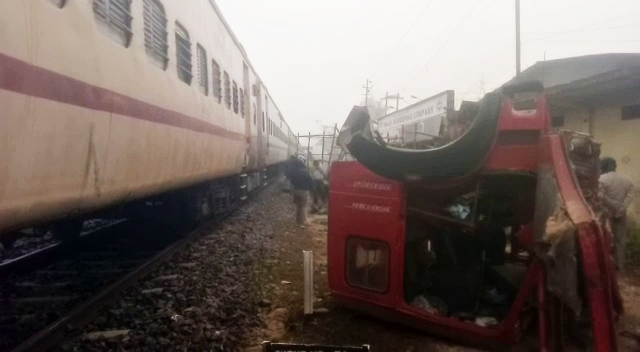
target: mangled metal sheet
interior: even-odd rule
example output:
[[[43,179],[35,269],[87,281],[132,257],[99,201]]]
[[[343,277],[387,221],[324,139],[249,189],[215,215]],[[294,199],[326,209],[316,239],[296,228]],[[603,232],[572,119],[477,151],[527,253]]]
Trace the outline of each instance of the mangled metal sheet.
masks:
[[[496,133],[501,101],[500,94],[487,94],[481,102],[479,111],[473,123],[465,134],[454,141],[444,146],[426,150],[407,149],[394,147],[387,145],[379,134],[373,129],[367,109],[363,107],[354,107],[342,128],[338,140],[339,145],[347,151],[358,161],[374,173],[384,177],[400,181],[434,180],[461,177],[470,173],[480,167],[485,159],[493,143]]]
[[[576,244],[576,229],[568,215],[561,197],[552,167],[546,165],[539,170],[536,197],[536,205],[534,216],[535,239],[539,250],[538,254],[545,261],[547,280],[547,289],[560,299],[579,317],[582,311],[582,301],[579,294],[578,283],[578,268]]]

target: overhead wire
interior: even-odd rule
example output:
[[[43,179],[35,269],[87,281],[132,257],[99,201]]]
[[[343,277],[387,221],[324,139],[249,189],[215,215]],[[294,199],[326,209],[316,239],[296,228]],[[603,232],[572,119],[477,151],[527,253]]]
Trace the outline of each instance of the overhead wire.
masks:
[[[467,4],[471,2],[467,0],[462,5],[459,9],[455,12],[456,14],[450,22],[446,29],[442,32],[438,38],[443,38],[444,36],[451,28],[456,22],[457,17],[458,19],[458,14],[461,14],[463,9],[464,9]],[[417,69],[423,65],[420,63],[412,68],[409,72],[410,72],[410,76],[411,76],[413,72]]]
[[[401,90],[402,90],[416,79],[424,70],[428,68],[431,63],[446,46],[457,32],[460,28],[460,26],[478,6],[482,1],[477,1],[473,7],[469,9],[460,22],[459,22],[451,33],[444,42],[435,53],[427,62],[420,71],[411,78],[407,83],[402,86]],[[492,5],[495,0],[493,0],[485,9]],[[479,14],[481,15],[484,11]]]
[[[600,28],[587,28],[579,30],[566,31],[552,32],[534,32],[524,33],[522,34],[530,35],[551,34],[559,34],[557,35],[573,32],[595,31],[606,30],[625,28],[631,27],[640,26],[640,23],[634,23],[632,24],[625,25],[621,26],[617,26]]]
[[[379,66],[378,66],[372,75],[374,77],[377,73],[392,56],[406,37],[412,30],[426,12],[427,10],[435,0],[430,0],[417,17],[409,28],[400,39],[397,41],[392,50]]]
[[[608,19],[588,24],[575,28],[568,30],[549,33],[552,35],[541,38],[535,39],[536,40],[540,40],[568,33],[577,32],[584,30],[582,29],[593,27],[603,23],[611,22],[612,21],[633,16],[640,14],[640,12],[634,12],[636,13],[628,14]]]
[[[538,41],[554,42],[559,43],[623,43],[636,42],[640,42],[640,39],[622,40],[593,40],[583,41],[561,40],[556,40],[541,39],[537,40],[534,41]]]
[[[579,27],[564,31],[554,32],[549,32],[550,35],[542,38],[536,38],[528,40],[523,41],[523,43],[527,43],[540,41],[544,41],[548,38],[553,38],[553,37],[567,33],[578,32],[591,27],[616,20],[633,16],[640,14],[640,12],[636,12],[634,13],[607,19],[605,20],[587,24]],[[402,89],[406,88],[412,82],[420,75],[433,59],[432,57],[422,70],[412,77],[410,81],[402,86]],[[502,50],[487,60],[484,60],[482,64],[502,54],[506,50]],[[623,41],[602,41],[611,43],[618,42],[636,42],[640,41],[640,40],[625,40]],[[489,7],[494,3],[492,1],[482,12],[482,13]],[[599,41],[584,41],[584,43],[595,43]],[[623,26],[619,26],[620,28],[633,26],[638,24]],[[567,41],[568,44],[572,41]]]

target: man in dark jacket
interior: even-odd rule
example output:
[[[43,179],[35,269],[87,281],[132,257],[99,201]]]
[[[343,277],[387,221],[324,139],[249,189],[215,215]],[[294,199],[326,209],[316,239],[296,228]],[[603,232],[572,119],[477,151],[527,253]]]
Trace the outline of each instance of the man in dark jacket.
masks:
[[[292,158],[286,170],[286,176],[289,180],[294,190],[293,193],[293,200],[296,207],[296,221],[303,229],[306,224],[306,210],[309,196],[309,192],[313,190],[314,184],[312,179],[304,165],[300,160]]]

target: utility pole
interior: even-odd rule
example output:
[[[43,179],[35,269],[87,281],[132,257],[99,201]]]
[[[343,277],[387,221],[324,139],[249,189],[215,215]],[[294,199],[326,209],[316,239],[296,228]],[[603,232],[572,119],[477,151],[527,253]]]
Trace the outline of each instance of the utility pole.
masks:
[[[520,0],[515,0],[516,20],[516,75],[519,75],[521,72],[521,54],[520,31]]]
[[[386,92],[385,97],[381,99],[384,99],[385,101],[385,113],[386,115],[388,104],[388,99],[396,99],[396,111],[398,110],[399,102],[400,99],[404,99],[402,96],[401,98],[399,93],[394,95],[389,95],[388,92]]]
[[[368,78],[367,81],[366,85],[361,88],[365,88],[365,106],[367,106],[368,102],[368,97],[370,93],[370,89],[373,87],[369,84],[372,83]]]
[[[405,99],[401,97],[400,96],[399,92],[396,96],[396,111],[398,111],[399,107],[399,100],[401,99]]]
[[[385,116],[388,108],[388,92],[389,91],[385,92],[385,99],[384,97],[385,103],[385,109],[385,111],[384,109]]]

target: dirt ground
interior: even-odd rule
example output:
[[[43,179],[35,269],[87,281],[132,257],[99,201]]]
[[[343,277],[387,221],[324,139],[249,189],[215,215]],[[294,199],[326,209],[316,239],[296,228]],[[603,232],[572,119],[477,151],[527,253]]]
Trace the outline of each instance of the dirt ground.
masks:
[[[259,345],[261,341],[335,344],[352,345],[369,344],[374,352],[393,351],[409,352],[428,351],[482,351],[477,349],[447,341],[410,329],[359,315],[335,305],[332,301],[327,282],[327,250],[326,245],[327,215],[313,215],[309,217],[310,224],[304,230],[293,224],[293,206],[291,206],[291,220],[283,220],[276,226],[278,246],[273,256],[265,264],[262,284],[266,286],[262,315],[264,327],[249,338],[250,344],[246,351],[260,351]],[[619,333],[620,351],[640,351],[636,336],[640,336],[640,274],[640,268],[629,270],[619,278],[626,311],[619,325]],[[303,313],[303,250],[312,250],[314,255],[315,309],[316,313],[305,317]],[[290,202],[290,195],[282,194],[283,202]],[[529,349],[517,348],[518,351]]]

